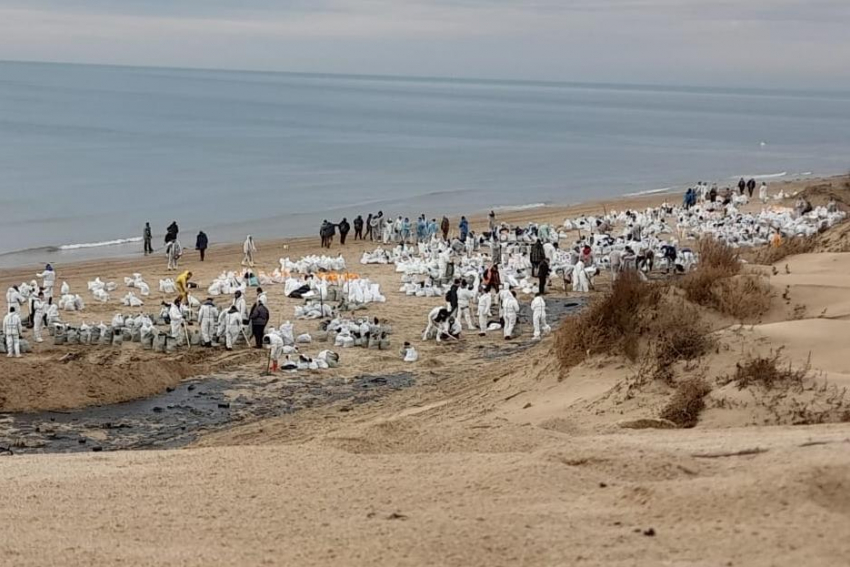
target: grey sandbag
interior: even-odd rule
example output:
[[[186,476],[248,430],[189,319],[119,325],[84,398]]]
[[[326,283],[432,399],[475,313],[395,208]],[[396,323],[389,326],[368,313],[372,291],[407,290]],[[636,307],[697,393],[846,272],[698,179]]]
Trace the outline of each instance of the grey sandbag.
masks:
[[[2,333],[0,333],[0,354],[6,354],[6,346],[5,335]]]
[[[132,340],[132,329],[128,327],[124,327],[121,329],[122,341],[125,342],[131,342]]]
[[[338,367],[339,363],[339,355],[333,351],[329,351],[325,359],[327,363],[329,368],[334,368]]]
[[[140,340],[143,350],[152,350],[155,336],[152,332],[149,332],[144,335],[140,335]]]
[[[79,330],[72,328],[68,328],[66,332],[66,343],[69,345],[76,345],[80,344]]]
[[[200,346],[201,344],[201,334],[199,330],[193,330],[190,336],[190,344],[193,346]]]
[[[99,327],[96,326],[91,328],[90,333],[90,344],[98,344],[100,340],[101,333]]]
[[[384,338],[380,340],[379,345],[379,349],[382,350],[389,350],[391,346],[390,344],[390,340],[388,338]]]
[[[136,343],[140,343],[141,341],[141,329],[139,328],[134,328],[131,330],[130,337],[130,341]]]
[[[81,344],[85,345],[89,345],[91,342],[91,330],[80,330],[79,335],[79,339]]]
[[[177,340],[174,338],[166,335],[165,346],[165,353],[175,353],[177,349]]]
[[[54,336],[53,334],[54,341],[54,345],[62,345],[66,344],[66,330],[64,325],[56,324],[54,327]]]
[[[113,332],[111,327],[107,327],[105,331],[101,334],[99,343],[104,346],[108,346],[112,344],[112,336]]]
[[[24,354],[32,352],[31,346],[29,341],[25,339],[21,338],[19,339],[20,351],[23,355]]]
[[[156,352],[162,353],[166,352],[167,335],[163,333],[158,333],[160,334],[155,335],[153,341],[153,350]]]
[[[124,334],[120,332],[113,333],[112,346],[118,347],[122,347],[124,340]]]

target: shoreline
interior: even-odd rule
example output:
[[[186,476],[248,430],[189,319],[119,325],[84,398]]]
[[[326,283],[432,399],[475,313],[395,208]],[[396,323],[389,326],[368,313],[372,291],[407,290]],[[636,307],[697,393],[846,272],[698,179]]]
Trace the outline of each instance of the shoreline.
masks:
[[[104,245],[97,243],[79,243],[31,248],[0,254],[0,281],[20,270],[42,267],[47,263],[56,265],[74,267],[100,262],[118,262],[143,261],[147,258],[141,252],[142,243],[140,237],[123,237],[110,239],[103,242],[121,242],[120,244]],[[458,215],[467,214],[472,227],[477,228],[482,221],[486,227],[488,210],[495,210],[497,217],[516,223],[512,219],[517,216],[525,216],[536,212],[547,218],[556,213],[567,215],[588,214],[588,211],[610,208],[617,204],[630,208],[647,205],[642,202],[654,203],[665,196],[683,194],[686,187],[671,186],[662,188],[569,203],[549,203],[545,202],[514,205],[499,205],[483,210],[474,210],[468,213],[452,213],[448,215],[452,223],[452,231],[456,229]],[[757,180],[762,179],[767,181],[769,186],[778,184],[787,185],[820,183],[843,177],[843,174],[825,175],[795,174],[789,177],[786,171],[780,179],[776,174],[763,174],[751,176]],[[276,246],[309,240],[314,237],[302,234],[282,235],[269,238],[255,236],[255,240]],[[241,240],[226,240],[212,244],[208,250],[214,252],[241,246]],[[163,247],[156,244],[161,234],[154,235],[154,252],[150,257],[157,257],[163,253]],[[189,240],[183,240],[185,252],[190,253],[194,251],[194,233]],[[39,255],[41,259],[29,261],[22,258]],[[62,249],[63,246],[74,246],[74,249]],[[732,185],[732,177],[726,179]],[[395,215],[388,213],[388,219]]]

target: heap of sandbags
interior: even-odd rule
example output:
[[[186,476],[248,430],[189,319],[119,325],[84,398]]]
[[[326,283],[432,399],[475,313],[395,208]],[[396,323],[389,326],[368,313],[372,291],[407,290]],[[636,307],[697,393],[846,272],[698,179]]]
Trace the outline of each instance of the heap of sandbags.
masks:
[[[381,293],[379,283],[374,283],[367,279],[358,278],[353,280],[346,281],[342,288],[343,295],[349,304],[355,304],[382,303],[386,302],[386,298]]]
[[[280,267],[280,273],[284,276],[291,274],[315,274],[321,272],[339,272],[347,270],[344,258],[340,255],[335,257],[312,255],[308,255],[297,261],[292,261],[288,257],[279,259]]]
[[[65,311],[82,311],[85,306],[83,300],[79,295],[63,294],[58,303],[59,309]]]
[[[144,305],[144,302],[140,299],[132,292],[128,292],[128,293],[122,300],[122,305],[129,307],[140,307]]]
[[[125,277],[124,280],[127,287],[140,289],[139,290],[142,296],[148,296],[150,293],[150,287],[143,279],[140,273],[135,273],[130,277]]]

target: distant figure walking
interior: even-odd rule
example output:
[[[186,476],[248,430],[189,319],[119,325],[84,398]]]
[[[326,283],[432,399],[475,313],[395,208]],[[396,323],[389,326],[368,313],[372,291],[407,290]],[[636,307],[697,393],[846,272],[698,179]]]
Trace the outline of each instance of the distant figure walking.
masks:
[[[355,234],[354,236],[354,240],[363,240],[363,232],[364,222],[362,216],[358,215],[353,222]]]
[[[248,234],[245,241],[243,244],[243,256],[242,265],[246,265],[250,267],[254,267],[254,254],[257,250],[257,249],[252,236]]]
[[[450,224],[449,219],[445,216],[443,216],[441,222],[441,229],[443,237],[443,240],[448,240],[448,237],[450,228]]]
[[[153,253],[152,242],[152,233],[149,221],[147,222],[143,231],[144,255],[148,255]]]
[[[343,218],[339,224],[340,240],[341,245],[345,245],[346,240],[347,236],[350,231],[351,227],[347,219],[348,218]]]
[[[208,238],[206,234],[202,231],[200,231],[196,239],[196,249],[200,254],[200,260],[202,263],[205,259],[205,253],[208,246]]]
[[[744,195],[745,190],[747,184],[743,177],[739,180],[738,185],[738,187],[740,195]]]
[[[172,240],[166,246],[166,254],[168,261],[168,270],[174,270],[178,269],[178,265],[179,259],[182,254],[182,248],[178,240]]]
[[[756,182],[754,178],[751,178],[747,183],[747,189],[749,197],[750,198],[752,198],[756,187]]]
[[[371,241],[373,241],[373,217],[371,213],[369,213],[366,220],[365,224],[366,236]]]

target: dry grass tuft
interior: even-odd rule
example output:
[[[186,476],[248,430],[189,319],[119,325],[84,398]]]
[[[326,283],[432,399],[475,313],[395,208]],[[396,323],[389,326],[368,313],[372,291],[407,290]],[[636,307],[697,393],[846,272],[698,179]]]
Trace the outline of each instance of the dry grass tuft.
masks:
[[[711,392],[711,387],[703,377],[691,377],[683,380],[679,383],[675,392],[661,412],[660,417],[670,421],[683,428],[690,428],[696,426],[700,414],[705,407],[704,397]]]
[[[753,386],[758,386],[766,390],[772,390],[777,388],[802,390],[805,379],[809,375],[810,367],[808,362],[803,368],[794,369],[789,362],[787,367],[782,363],[781,348],[779,350],[772,352],[770,356],[758,356],[749,358],[737,364],[735,374],[720,380],[723,384],[734,383],[738,389],[744,389]]]
[[[642,359],[644,366],[648,358],[653,364],[653,374],[662,379],[667,367],[680,360],[691,360],[705,354],[713,344],[708,326],[702,323],[698,309],[669,293],[669,287],[663,284],[642,282],[634,273],[626,273],[614,283],[610,292],[596,299],[584,312],[561,327],[556,338],[556,347],[562,367],[568,368],[595,354],[623,355],[632,360]]]
[[[722,241],[709,237],[703,237],[697,244],[696,248],[699,255],[699,264],[700,268],[704,268],[717,273],[721,273],[730,276],[739,273],[741,269],[741,261],[739,253]]]
[[[784,259],[789,256],[813,252],[817,245],[817,239],[814,235],[810,237],[805,237],[783,238],[780,244],[776,246],[771,244],[758,250],[753,254],[752,261],[757,264],[764,265],[772,265]]]

